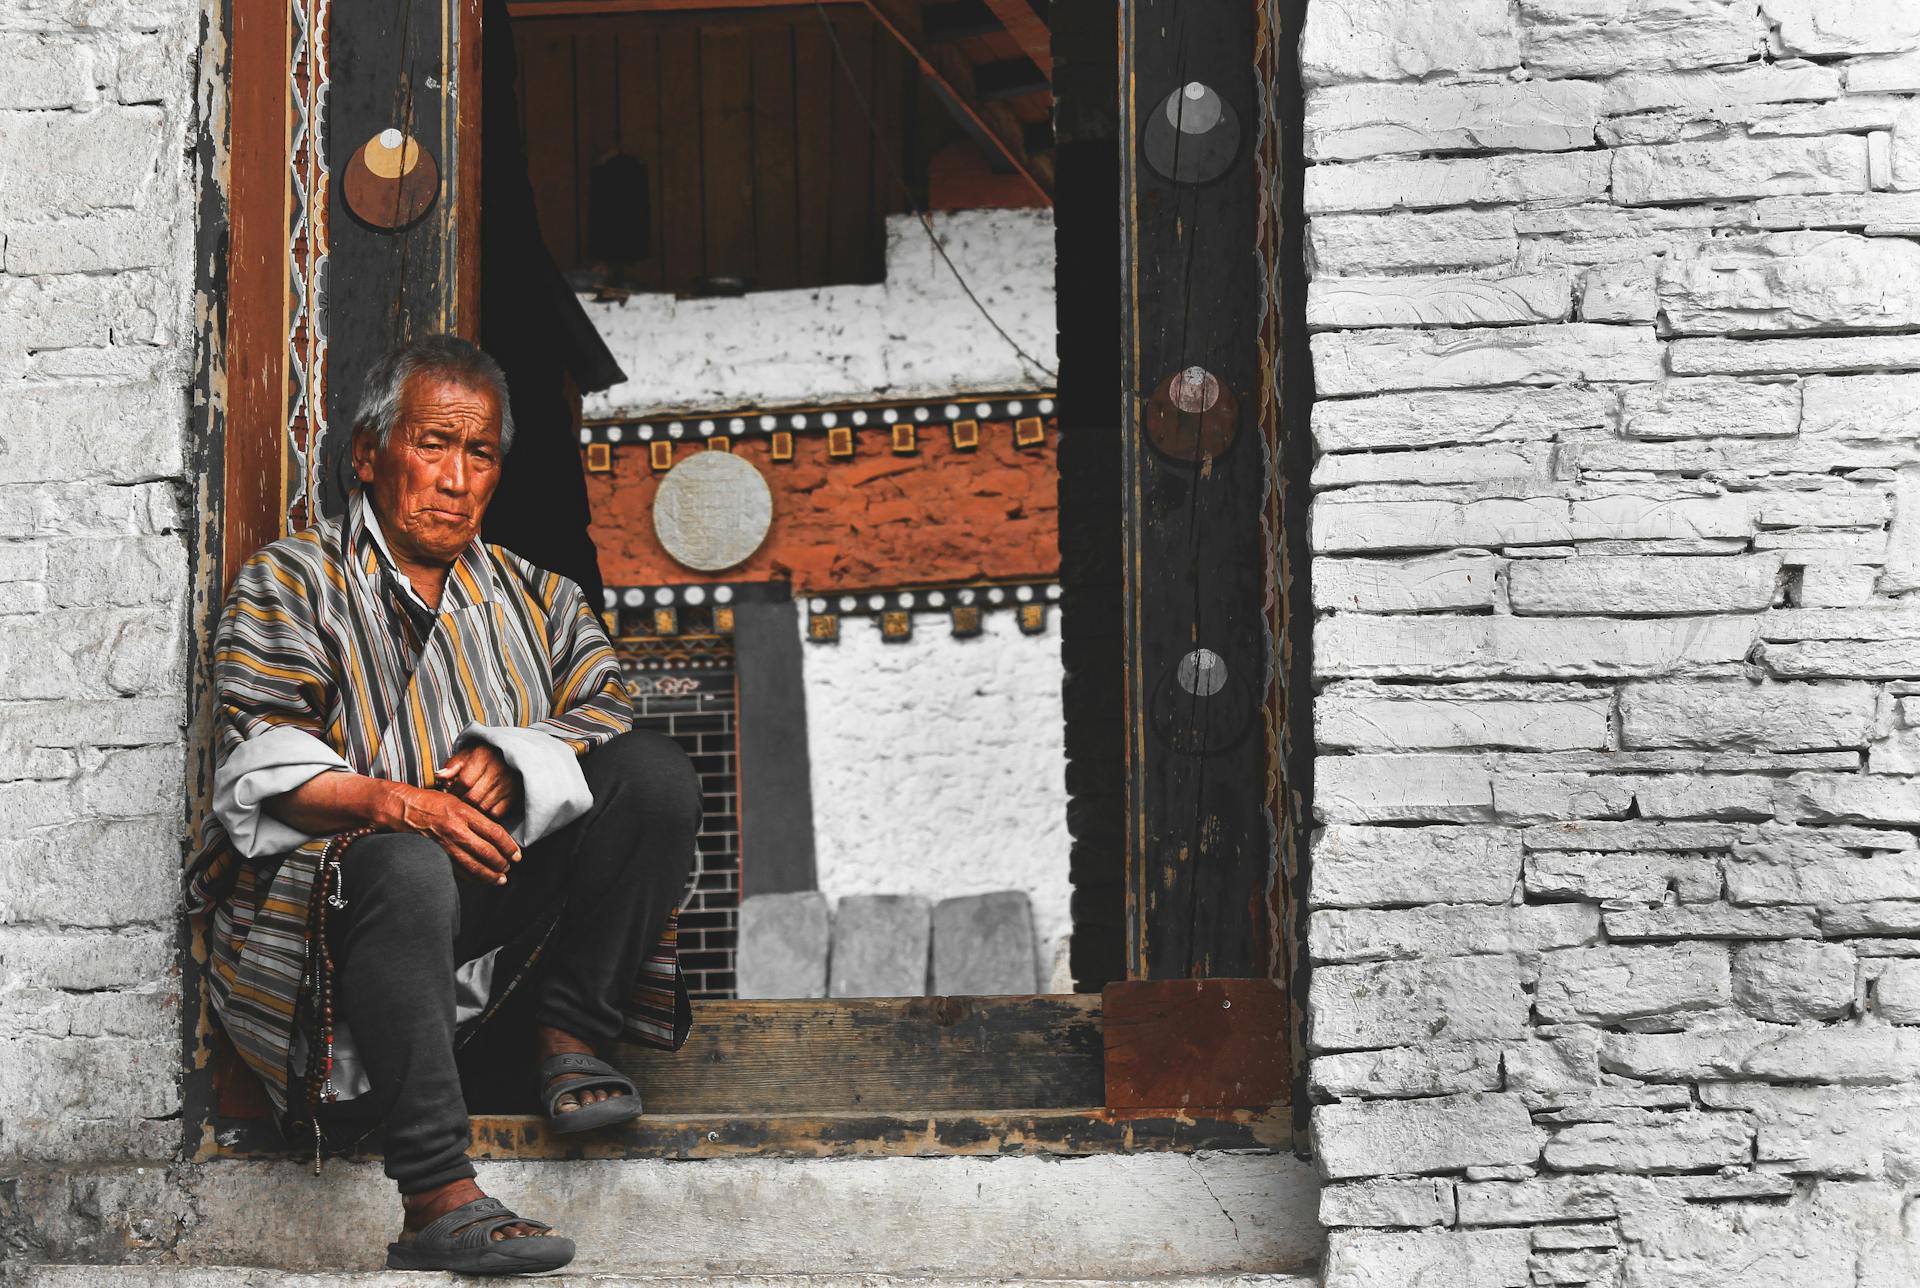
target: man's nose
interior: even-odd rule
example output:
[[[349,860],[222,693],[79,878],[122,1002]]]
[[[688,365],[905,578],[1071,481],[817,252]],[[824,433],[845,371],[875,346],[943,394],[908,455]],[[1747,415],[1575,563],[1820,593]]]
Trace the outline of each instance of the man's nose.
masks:
[[[438,474],[438,484],[441,491],[451,495],[464,495],[468,490],[469,482],[467,465],[464,452],[455,451],[448,453]]]

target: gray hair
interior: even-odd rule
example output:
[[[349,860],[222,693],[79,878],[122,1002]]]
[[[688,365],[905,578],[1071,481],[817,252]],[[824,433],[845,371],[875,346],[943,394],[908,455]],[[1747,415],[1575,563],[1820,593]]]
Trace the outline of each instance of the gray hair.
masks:
[[[373,432],[380,447],[387,444],[399,417],[402,400],[409,381],[418,376],[432,377],[470,389],[490,391],[495,397],[500,416],[502,455],[511,450],[515,429],[511,411],[507,381],[501,366],[478,346],[451,334],[435,334],[393,348],[375,362],[367,373],[353,423],[355,429]]]

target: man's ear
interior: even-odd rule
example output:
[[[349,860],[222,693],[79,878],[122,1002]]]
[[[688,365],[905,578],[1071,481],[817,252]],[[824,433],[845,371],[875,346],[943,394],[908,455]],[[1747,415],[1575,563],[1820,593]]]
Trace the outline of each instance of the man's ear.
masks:
[[[377,447],[375,435],[370,431],[356,427],[351,436],[351,456],[355,477],[363,484],[371,485],[374,480],[374,465],[373,460]]]

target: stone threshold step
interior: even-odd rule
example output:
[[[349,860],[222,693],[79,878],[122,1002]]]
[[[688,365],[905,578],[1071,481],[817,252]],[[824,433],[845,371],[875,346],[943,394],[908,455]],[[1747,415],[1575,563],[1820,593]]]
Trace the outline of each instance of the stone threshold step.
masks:
[[[1266,1274],[1250,1274],[1124,1279],[1042,1279],[901,1277],[882,1275],[654,1276],[558,1273],[524,1279],[484,1280],[437,1273],[378,1271],[340,1272],[293,1272],[253,1267],[108,1266],[68,1264],[30,1267],[25,1280],[26,1288],[437,1288],[442,1285],[471,1285],[483,1282],[531,1282],[563,1288],[930,1288],[1316,1288],[1318,1277]]]

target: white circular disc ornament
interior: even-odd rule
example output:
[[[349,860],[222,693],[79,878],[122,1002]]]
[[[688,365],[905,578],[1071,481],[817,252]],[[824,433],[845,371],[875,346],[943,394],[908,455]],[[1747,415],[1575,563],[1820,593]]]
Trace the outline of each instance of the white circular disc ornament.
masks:
[[[1226,683],[1227,670],[1224,658],[1210,649],[1198,648],[1187,654],[1178,664],[1176,678],[1182,688],[1197,697],[1209,697],[1218,692]]]
[[[727,452],[701,452],[676,464],[663,478],[653,504],[654,531],[669,555],[682,565],[700,571],[717,571],[735,566],[751,556],[765,540],[773,520],[771,492],[763,475],[747,458]]]

